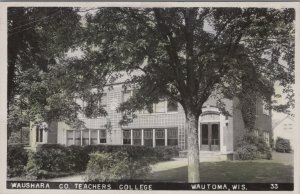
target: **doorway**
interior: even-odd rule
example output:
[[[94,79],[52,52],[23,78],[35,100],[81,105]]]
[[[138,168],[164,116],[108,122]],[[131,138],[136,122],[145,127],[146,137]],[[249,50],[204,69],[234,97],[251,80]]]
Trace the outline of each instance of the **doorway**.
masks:
[[[200,150],[209,151],[219,151],[220,149],[220,127],[219,123],[201,123],[200,128],[201,131],[200,136]]]

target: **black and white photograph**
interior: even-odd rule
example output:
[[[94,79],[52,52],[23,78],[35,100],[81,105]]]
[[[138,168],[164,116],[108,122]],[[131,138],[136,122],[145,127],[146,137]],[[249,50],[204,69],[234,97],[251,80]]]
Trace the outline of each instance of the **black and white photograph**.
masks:
[[[6,123],[1,132],[1,158],[5,160],[1,166],[6,179],[0,179],[6,192],[40,190],[51,192],[55,190],[95,190],[102,192],[109,190],[161,190],[236,191],[295,191],[294,183],[300,178],[295,170],[299,130],[297,109],[296,70],[296,34],[296,16],[298,11],[295,4],[265,4],[261,6],[234,5],[220,6],[181,3],[175,4],[123,4],[114,3],[110,6],[103,4],[52,4],[41,5],[6,4],[1,10],[5,10],[5,22],[1,17],[1,26],[5,26],[6,31],[1,30],[1,37],[5,37],[3,69],[1,91],[5,90],[0,97],[6,99],[3,108]]]

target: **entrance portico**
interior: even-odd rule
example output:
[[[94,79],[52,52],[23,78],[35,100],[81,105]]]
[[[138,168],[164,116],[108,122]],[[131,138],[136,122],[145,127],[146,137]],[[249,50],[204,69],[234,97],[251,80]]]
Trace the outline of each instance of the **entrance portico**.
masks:
[[[208,106],[203,108],[203,112],[200,117],[199,120],[198,136],[199,146],[199,150],[202,151],[209,151],[220,152],[226,151],[226,147],[224,144],[224,134],[223,136],[225,125],[225,118],[220,112],[218,108]]]

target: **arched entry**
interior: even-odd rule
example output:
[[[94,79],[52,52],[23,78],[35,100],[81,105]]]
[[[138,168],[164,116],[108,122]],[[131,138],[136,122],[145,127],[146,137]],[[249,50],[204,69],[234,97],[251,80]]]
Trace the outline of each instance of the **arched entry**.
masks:
[[[199,132],[199,138],[200,150],[209,151],[219,151],[220,149],[220,112],[216,110],[212,109],[206,109],[202,114],[199,119],[200,123]]]

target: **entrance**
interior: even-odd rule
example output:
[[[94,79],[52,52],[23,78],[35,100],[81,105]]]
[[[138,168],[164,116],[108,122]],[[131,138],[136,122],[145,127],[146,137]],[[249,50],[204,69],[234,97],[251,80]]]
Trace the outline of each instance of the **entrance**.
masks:
[[[219,123],[201,123],[200,128],[201,132],[200,139],[200,150],[213,151],[219,151],[220,149],[220,130]]]

